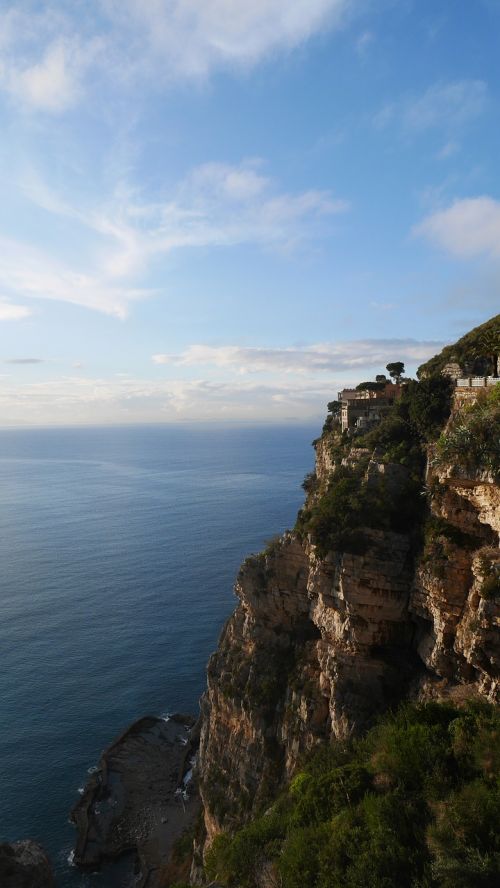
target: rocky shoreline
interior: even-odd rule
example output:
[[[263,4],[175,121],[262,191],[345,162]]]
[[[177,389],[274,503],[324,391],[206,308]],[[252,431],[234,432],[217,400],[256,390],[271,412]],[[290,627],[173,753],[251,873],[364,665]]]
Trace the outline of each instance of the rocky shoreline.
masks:
[[[105,861],[133,851],[136,855],[136,885],[140,888],[155,888],[158,875],[168,862],[176,840],[194,824],[200,808],[195,765],[198,743],[198,726],[191,716],[176,714],[166,719],[146,716],[133,723],[101,756],[97,769],[91,776],[80,799],[70,814],[78,832],[73,861],[79,867],[95,870]]]

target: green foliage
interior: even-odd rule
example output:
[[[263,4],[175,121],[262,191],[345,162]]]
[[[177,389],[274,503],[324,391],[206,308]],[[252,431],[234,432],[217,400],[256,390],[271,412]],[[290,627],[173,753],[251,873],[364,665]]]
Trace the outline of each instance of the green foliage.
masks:
[[[478,779],[462,787],[447,798],[439,808],[436,820],[429,826],[428,833],[429,844],[433,852],[432,873],[437,884],[445,888],[476,888],[494,888],[500,882],[500,792],[498,786],[492,787]]]
[[[500,331],[500,315],[497,315],[465,335],[453,345],[445,347],[441,352],[419,367],[417,374],[419,378],[440,374],[446,364],[455,361],[462,365],[472,362],[479,356],[489,358],[489,347],[486,338],[493,334],[498,338]]]
[[[405,366],[403,362],[394,362],[386,364],[386,368],[390,376],[398,383],[405,370]]]
[[[500,560],[498,550],[490,550],[486,549],[481,552],[479,558],[479,571],[481,579],[481,584],[479,594],[486,599],[491,599],[500,596]]]
[[[302,487],[305,492],[308,495],[312,493],[317,489],[318,483],[316,472],[313,471],[306,474],[302,483]]]
[[[356,438],[356,445],[376,453],[378,461],[400,464],[409,470],[406,480],[401,478],[399,488],[369,483],[365,476],[368,460],[360,460],[355,468],[341,464],[351,444],[344,436],[337,436],[330,446],[332,458],[337,468],[325,492],[311,507],[300,511],[295,530],[301,534],[310,533],[322,557],[330,550],[362,552],[366,544],[363,528],[374,528],[404,532],[416,526],[423,513],[424,505],[422,495],[426,443],[434,439],[449,415],[452,389],[450,381],[442,376],[417,382],[411,381],[405,385],[402,396],[378,426],[367,434]]]
[[[500,712],[485,703],[471,703],[462,708],[433,703],[423,706],[406,706],[374,727],[363,739],[346,745],[338,743],[315,752],[269,811],[232,836],[220,836],[214,843],[207,859],[207,874],[229,888],[258,888],[259,875],[266,863],[279,872],[283,888],[462,888],[497,886],[500,875]]]
[[[360,383],[356,386],[356,390],[359,391],[365,390],[372,391],[379,391],[384,389],[387,381],[366,381]]]
[[[225,834],[219,835],[214,841],[206,857],[205,864],[206,872],[209,878],[218,880],[224,885],[238,884],[238,888],[249,888],[254,885],[254,877],[261,862],[268,856],[275,856],[285,836],[285,826],[284,821],[276,812],[259,818],[246,827],[240,830],[232,838]]]
[[[450,414],[453,386],[450,380],[443,376],[425,378],[419,382],[412,381],[406,385],[399,407],[400,412],[407,411],[408,420],[416,431],[421,441],[428,442],[435,440]]]
[[[300,532],[311,533],[320,554],[325,555],[330,549],[346,551],[362,551],[364,543],[362,531],[362,527],[390,527],[390,512],[379,490],[366,484],[362,478],[367,464],[361,464],[355,467],[340,466],[336,471],[326,492],[309,510],[305,509],[300,513],[296,529]]]
[[[378,426],[365,435],[357,439],[357,444],[377,451],[377,458],[385,462],[392,462],[400,464],[420,472],[423,468],[424,456],[420,443],[409,421],[398,415],[395,408],[391,413],[386,416]]]
[[[436,447],[436,464],[458,466],[470,471],[491,471],[496,478],[500,477],[500,384],[496,384],[474,403],[466,406],[455,414],[448,427],[439,437]]]
[[[424,541],[422,559],[424,564],[430,562],[433,566],[433,571],[438,577],[445,574],[445,563],[452,554],[453,547],[469,550],[477,549],[481,543],[478,538],[461,530],[444,519],[429,515],[425,523],[424,530]]]
[[[403,532],[411,529],[423,506],[423,501],[420,495],[420,479],[410,476],[396,487],[387,487],[382,480],[372,483],[365,476],[368,461],[368,457],[354,466],[338,466],[325,493],[310,508],[300,510],[295,529],[299,534],[310,533],[321,557],[331,550],[362,553],[366,546],[364,528],[382,529]]]

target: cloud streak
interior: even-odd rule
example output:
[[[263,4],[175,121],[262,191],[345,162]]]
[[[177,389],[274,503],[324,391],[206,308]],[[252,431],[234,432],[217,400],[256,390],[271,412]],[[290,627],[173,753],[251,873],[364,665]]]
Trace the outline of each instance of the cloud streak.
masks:
[[[3,52],[3,63],[0,68],[0,88],[27,109],[54,114],[65,112],[78,102],[84,92],[87,75],[91,74],[101,84],[110,83],[119,88],[147,79],[163,84],[182,79],[205,79],[219,69],[249,69],[276,53],[290,52],[320,32],[342,26],[346,16],[356,4],[355,0],[255,0],[251,4],[230,0],[146,0],[89,0],[88,14],[82,18],[78,4],[71,11],[71,4],[57,0],[36,10],[30,0],[17,0],[0,13],[0,48]]]
[[[205,379],[189,380],[140,380],[132,378],[102,379],[74,375],[59,377],[43,382],[20,384],[6,378],[0,388],[0,425],[44,425],[102,423],[205,421],[215,420],[268,421],[319,419],[324,413],[327,401],[335,394],[338,386],[337,382],[321,383],[306,382],[257,384],[246,382],[218,382]]]
[[[43,359],[37,358],[14,358],[12,359],[7,359],[3,362],[6,364],[21,365],[35,365],[43,363]]]
[[[150,295],[150,291],[138,288],[122,287],[114,285],[102,275],[91,274],[78,271],[50,257],[43,251],[26,244],[6,238],[0,237],[0,285],[5,291],[14,293],[23,297],[64,302],[112,315],[122,319],[127,316],[130,303]],[[20,306],[15,306],[14,319],[25,317],[30,311]]]
[[[22,320],[31,315],[31,310],[26,306],[5,302],[0,302],[0,321],[13,321]]]
[[[376,128],[383,129],[392,124],[400,126],[406,135],[414,135],[424,133],[430,130],[444,130],[448,133],[454,133],[485,112],[488,101],[488,88],[486,83],[481,80],[464,79],[456,81],[434,83],[420,96],[409,97],[387,104],[373,117]]]
[[[93,258],[83,270],[55,260],[45,251],[14,240],[0,237],[0,285],[6,292],[24,297],[57,300],[74,304],[121,318],[126,317],[132,303],[152,295],[156,292],[140,286],[131,286],[130,281],[143,275],[154,260],[180,250],[207,248],[228,248],[243,245],[252,245],[268,250],[289,251],[305,241],[327,235],[324,219],[347,212],[349,204],[325,191],[311,190],[295,193],[283,192],[272,179],[262,173],[262,162],[253,160],[234,165],[212,162],[195,167],[160,201],[149,203],[140,200],[135,190],[124,183],[118,184],[110,198],[102,205],[82,206],[58,195],[32,171],[25,175],[21,184],[25,197],[48,214],[69,220],[66,235],[78,245],[82,244],[82,230],[86,230],[92,242]]]
[[[316,344],[308,346],[279,348],[268,348],[233,346],[215,347],[197,344],[190,346],[180,354],[157,354],[152,356],[153,363],[160,365],[203,367],[209,366],[233,370],[241,374],[256,373],[314,374],[377,368],[383,369],[390,360],[402,360],[409,365],[426,360],[440,349],[444,343],[434,341],[420,342],[410,339],[388,339],[384,340],[365,340]]]
[[[480,256],[486,256],[496,260],[500,259],[500,202],[488,196],[456,200],[450,207],[428,215],[414,230],[414,235],[426,238],[434,245],[459,258],[468,259]]]

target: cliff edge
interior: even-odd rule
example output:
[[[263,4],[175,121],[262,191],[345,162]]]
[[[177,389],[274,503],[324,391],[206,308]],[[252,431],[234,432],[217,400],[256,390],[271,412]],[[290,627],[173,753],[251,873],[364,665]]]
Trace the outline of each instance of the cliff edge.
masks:
[[[203,818],[192,870],[192,883],[204,884],[202,859],[218,834],[231,833],[272,802],[303,760],[317,747],[364,733],[381,713],[405,699],[458,701],[477,696],[498,704],[500,693],[500,386],[496,381],[498,359],[485,371],[488,331],[499,339],[499,315],[446,350],[446,361],[436,358],[420,369],[420,381],[403,382],[400,396],[377,424],[368,429],[341,429],[338,406],[333,401],[322,434],[315,443],[316,469],[304,482],[307,496],[295,528],[243,563],[235,586],[239,604],[224,628],[219,645],[208,666],[208,687],[203,699],[199,763]],[[459,377],[479,367],[485,373],[483,385]],[[459,358],[455,380],[445,369],[456,354]]]

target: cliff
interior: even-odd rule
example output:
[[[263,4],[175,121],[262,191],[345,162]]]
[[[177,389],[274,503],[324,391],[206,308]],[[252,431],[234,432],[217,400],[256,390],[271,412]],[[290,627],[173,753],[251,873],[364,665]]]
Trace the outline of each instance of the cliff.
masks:
[[[458,700],[476,695],[499,703],[500,531],[500,415],[499,386],[492,387],[462,409],[448,380],[432,371],[440,362],[434,358],[429,372],[423,368],[421,381],[408,384],[400,402],[380,426],[362,437],[342,435],[332,415],[316,443],[316,470],[305,482],[307,497],[295,528],[243,563],[236,583],[237,607],[225,626],[217,650],[208,664],[208,688],[203,698],[199,763],[203,819],[192,870],[192,883],[204,883],[202,859],[218,834],[235,830],[269,805],[312,749],[365,732],[379,714],[406,698]]]
[[[0,843],[0,885],[4,888],[54,888],[55,884],[51,865],[43,848],[37,843],[31,840],[26,840],[13,843]]]

